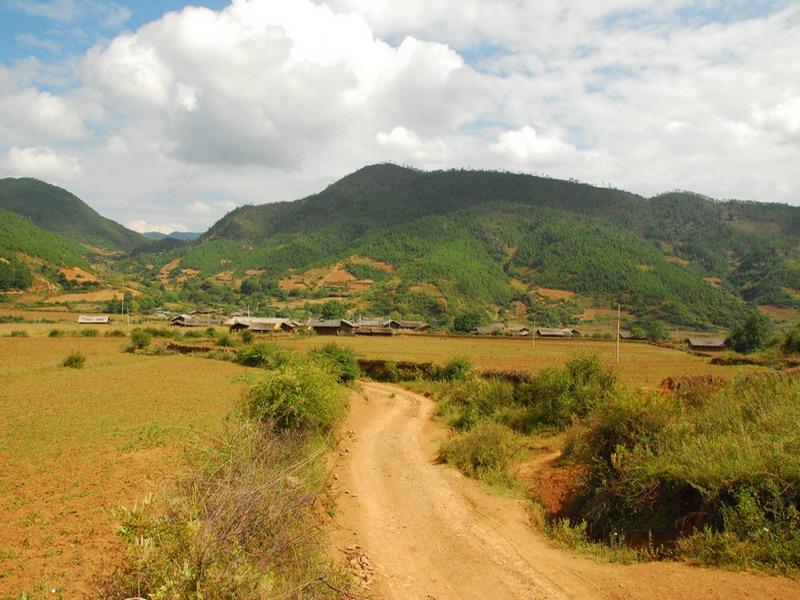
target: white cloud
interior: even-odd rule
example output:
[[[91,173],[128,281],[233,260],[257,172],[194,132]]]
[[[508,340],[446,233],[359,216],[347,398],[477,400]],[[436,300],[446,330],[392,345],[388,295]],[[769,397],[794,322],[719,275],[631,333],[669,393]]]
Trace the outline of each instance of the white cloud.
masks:
[[[25,143],[55,140],[81,139],[87,135],[82,118],[71,100],[46,92],[40,92],[34,89],[14,90],[5,96],[0,88],[0,144],[5,136],[10,140]]]
[[[128,228],[141,233],[152,232],[157,232],[165,234],[169,234],[175,232],[188,232],[189,230],[186,225],[179,223],[169,223],[155,224],[142,220],[138,220],[129,223],[126,225]]]
[[[70,182],[80,178],[83,171],[80,161],[72,156],[60,154],[47,147],[30,147],[26,148],[12,147],[0,160],[0,165],[13,175],[33,177],[58,182]]]
[[[786,100],[767,110],[760,109],[755,111],[755,123],[780,133],[789,139],[793,139],[800,143],[800,95]]]
[[[440,139],[425,141],[420,138],[416,133],[398,125],[388,133],[382,132],[377,132],[377,141],[380,146],[388,149],[397,151],[402,158],[412,158],[420,160],[430,160],[439,161],[445,159],[449,153],[446,143]]]
[[[542,164],[546,165],[553,163],[579,159],[579,153],[574,146],[563,141],[555,135],[545,136],[539,135],[533,127],[526,125],[520,129],[500,133],[497,137],[497,141],[489,146],[490,151],[503,156],[512,161],[519,163],[528,163],[534,165]]]

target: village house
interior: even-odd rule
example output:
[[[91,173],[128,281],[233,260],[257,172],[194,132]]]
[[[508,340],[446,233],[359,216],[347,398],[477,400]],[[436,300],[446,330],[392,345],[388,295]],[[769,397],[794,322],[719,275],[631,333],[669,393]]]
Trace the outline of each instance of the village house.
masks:
[[[484,326],[480,326],[472,330],[472,333],[480,335],[490,335],[501,334],[505,328],[505,324],[501,322],[495,322]]]
[[[184,313],[173,317],[170,323],[172,326],[189,327],[214,327],[222,324],[222,319],[206,316],[209,313],[186,314]]]
[[[690,349],[701,351],[721,351],[725,349],[725,340],[721,338],[713,338],[691,337],[686,340]]]
[[[391,319],[386,322],[384,326],[397,330],[416,331],[424,331],[430,328],[430,324],[424,321],[408,320],[399,320]]]
[[[324,320],[310,319],[308,325],[313,331],[319,335],[335,336],[344,335],[353,335],[357,328],[356,324],[348,320],[342,319],[332,319]]]
[[[228,325],[231,332],[238,332],[246,329],[256,333],[294,333],[298,327],[298,323],[287,318],[273,317],[269,318],[249,317],[237,316],[225,322]]]
[[[570,328],[537,328],[535,334],[537,337],[548,338],[567,338],[580,336],[580,332],[576,329]]]
[[[82,315],[78,317],[77,322],[79,324],[91,324],[93,325],[108,324],[111,322],[111,318],[108,316],[88,316]]]

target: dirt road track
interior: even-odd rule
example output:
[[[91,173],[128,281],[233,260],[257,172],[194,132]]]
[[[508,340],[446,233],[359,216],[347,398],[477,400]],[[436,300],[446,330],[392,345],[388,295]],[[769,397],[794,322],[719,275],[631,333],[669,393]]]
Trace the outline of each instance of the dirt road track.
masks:
[[[800,599],[800,583],[786,579],[698,568],[676,563],[656,563],[628,566],[601,563],[552,547],[530,527],[523,502],[491,494],[447,466],[434,463],[443,429],[432,421],[433,401],[389,385],[365,383],[361,392],[354,393],[345,429],[352,432],[342,443],[335,470],[339,495],[333,543],[339,550],[358,544],[376,572],[368,593],[377,598],[442,600],[449,599],[634,599],[651,600],[712,599]]]

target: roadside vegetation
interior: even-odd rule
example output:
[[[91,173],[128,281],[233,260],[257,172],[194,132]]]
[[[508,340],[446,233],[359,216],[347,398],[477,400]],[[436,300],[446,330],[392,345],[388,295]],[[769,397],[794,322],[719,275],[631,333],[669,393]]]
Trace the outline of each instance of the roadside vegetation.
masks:
[[[331,442],[345,407],[346,389],[359,375],[357,362],[349,351],[330,344],[315,350],[307,359],[269,344],[257,344],[240,350],[236,361],[259,369],[248,377],[249,384],[224,433],[190,452],[188,469],[164,493],[120,514],[121,533],[127,544],[124,564],[99,585],[103,597],[194,598],[201,599],[287,597],[341,598],[347,585],[345,576],[324,559],[317,512],[324,504],[326,474],[320,458]]]
[[[800,379],[794,373],[757,373],[728,384],[712,378],[691,378],[670,390],[643,390],[619,383],[615,373],[592,354],[577,354],[562,368],[548,368],[518,382],[472,374],[456,382],[411,385],[439,397],[439,413],[454,430],[442,447],[440,456],[470,477],[511,488],[520,486],[519,465],[538,440],[563,440],[563,453],[548,475],[534,480],[548,486],[547,476],[559,482],[568,474],[570,482],[558,511],[543,514],[540,524],[556,543],[620,562],[653,558],[688,558],[704,564],[763,569],[796,576],[800,573],[800,433],[796,427],[800,414]],[[793,331],[778,346],[794,352],[800,335]]]

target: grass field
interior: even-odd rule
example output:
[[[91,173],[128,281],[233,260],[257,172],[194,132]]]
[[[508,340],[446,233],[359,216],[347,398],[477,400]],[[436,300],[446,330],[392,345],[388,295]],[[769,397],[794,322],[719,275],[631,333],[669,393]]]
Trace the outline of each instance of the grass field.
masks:
[[[0,565],[0,598],[20,598],[24,592],[31,598],[75,598],[87,593],[93,577],[116,559],[121,551],[113,511],[122,505],[131,506],[146,497],[166,475],[176,472],[182,461],[182,447],[201,433],[219,430],[242,388],[236,381],[245,369],[229,363],[182,356],[152,357],[122,353],[123,339],[48,338],[35,331],[37,325],[3,325],[0,335],[7,335],[7,329],[32,329],[30,338],[0,337]],[[84,369],[60,368],[61,360],[74,349],[88,357]]]
[[[455,357],[467,357],[475,367],[485,369],[537,371],[544,367],[562,365],[577,352],[586,351],[598,354],[606,363],[615,364],[615,343],[586,340],[551,340],[537,339],[534,347],[530,339],[487,338],[483,339],[469,338],[421,336],[364,337],[312,337],[274,338],[279,345],[302,351],[330,341],[349,347],[364,358],[432,362],[442,364]],[[622,380],[635,385],[655,386],[668,376],[682,375],[713,374],[734,378],[739,374],[753,371],[755,367],[729,367],[710,365],[708,359],[683,352],[642,343],[622,343],[618,372]]]

